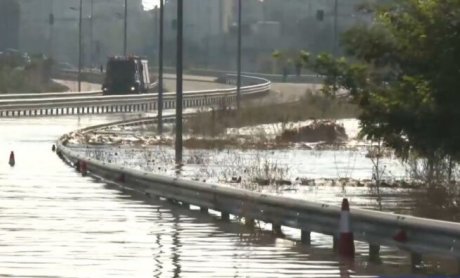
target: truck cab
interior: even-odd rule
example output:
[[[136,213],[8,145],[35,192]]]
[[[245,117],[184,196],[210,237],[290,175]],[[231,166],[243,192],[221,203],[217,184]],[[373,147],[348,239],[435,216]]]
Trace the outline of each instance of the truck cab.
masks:
[[[106,68],[106,73],[102,88],[104,95],[109,94],[133,94],[146,93],[150,87],[150,82],[148,66],[148,61],[142,58],[133,56],[126,57],[124,56],[109,57]]]

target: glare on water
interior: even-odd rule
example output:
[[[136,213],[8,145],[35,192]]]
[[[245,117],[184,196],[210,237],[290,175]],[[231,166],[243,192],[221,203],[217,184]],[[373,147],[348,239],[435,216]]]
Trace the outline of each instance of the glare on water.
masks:
[[[331,248],[332,242],[330,237],[317,234],[312,234],[312,246],[306,246],[299,243],[299,231],[283,228],[286,238],[276,238],[261,225],[262,230],[248,229],[238,223],[220,221],[215,214],[205,215],[196,210],[187,210],[160,200],[146,199],[131,192],[122,190],[89,177],[81,177],[51,152],[51,146],[59,135],[81,127],[121,119],[117,116],[95,116],[86,118],[68,117],[56,119],[21,119],[1,120],[0,151],[0,277],[206,277],[366,277],[384,274],[413,273],[407,255],[391,248],[382,248],[382,263],[368,263],[367,244],[357,243],[358,254],[353,264],[342,263]],[[447,269],[437,270],[440,263],[436,261],[424,268],[420,272],[451,272]],[[13,169],[6,163],[10,150],[15,150],[17,164]]]

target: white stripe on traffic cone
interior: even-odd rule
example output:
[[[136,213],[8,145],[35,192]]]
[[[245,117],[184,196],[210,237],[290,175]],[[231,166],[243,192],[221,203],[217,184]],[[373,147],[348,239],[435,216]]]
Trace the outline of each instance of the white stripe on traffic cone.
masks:
[[[342,202],[342,207],[340,216],[339,231],[340,235],[339,236],[339,244],[338,248],[339,254],[340,256],[353,258],[355,254],[354,241],[353,234],[351,230],[350,217],[350,212],[348,200],[345,197]]]

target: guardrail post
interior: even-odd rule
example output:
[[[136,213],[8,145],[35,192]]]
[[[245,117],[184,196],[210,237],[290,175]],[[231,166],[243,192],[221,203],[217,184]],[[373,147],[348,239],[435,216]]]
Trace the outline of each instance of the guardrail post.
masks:
[[[200,212],[202,213],[206,213],[207,215],[208,212],[208,208],[206,207],[200,207]]]
[[[177,200],[169,198],[166,200],[171,204],[177,205],[178,204]]]
[[[221,212],[221,220],[225,221],[229,221],[230,220],[230,216],[229,213],[223,212]]]
[[[281,225],[277,224],[272,224],[272,233],[274,233],[276,235],[280,235],[284,234],[282,232]]]
[[[417,267],[418,264],[419,266],[422,262],[422,255],[417,253],[411,253],[411,265],[413,270],[415,270]]]
[[[310,231],[301,230],[301,242],[307,245],[310,245],[311,243],[311,235]]]
[[[182,202],[182,206],[185,208],[190,209],[190,204],[185,202]]]
[[[337,251],[338,249],[338,239],[337,235],[333,235],[333,245],[332,247],[334,251]]]
[[[372,261],[378,261],[380,258],[380,245],[371,243],[370,245],[369,243],[369,260]]]
[[[255,220],[247,217],[245,217],[245,224],[246,226],[251,228],[255,226]]]

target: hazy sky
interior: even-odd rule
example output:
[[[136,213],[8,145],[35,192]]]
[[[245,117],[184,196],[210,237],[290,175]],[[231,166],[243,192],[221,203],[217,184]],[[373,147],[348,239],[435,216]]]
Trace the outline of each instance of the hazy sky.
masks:
[[[156,5],[158,4],[158,0],[143,0],[144,7],[147,9],[151,9]]]

